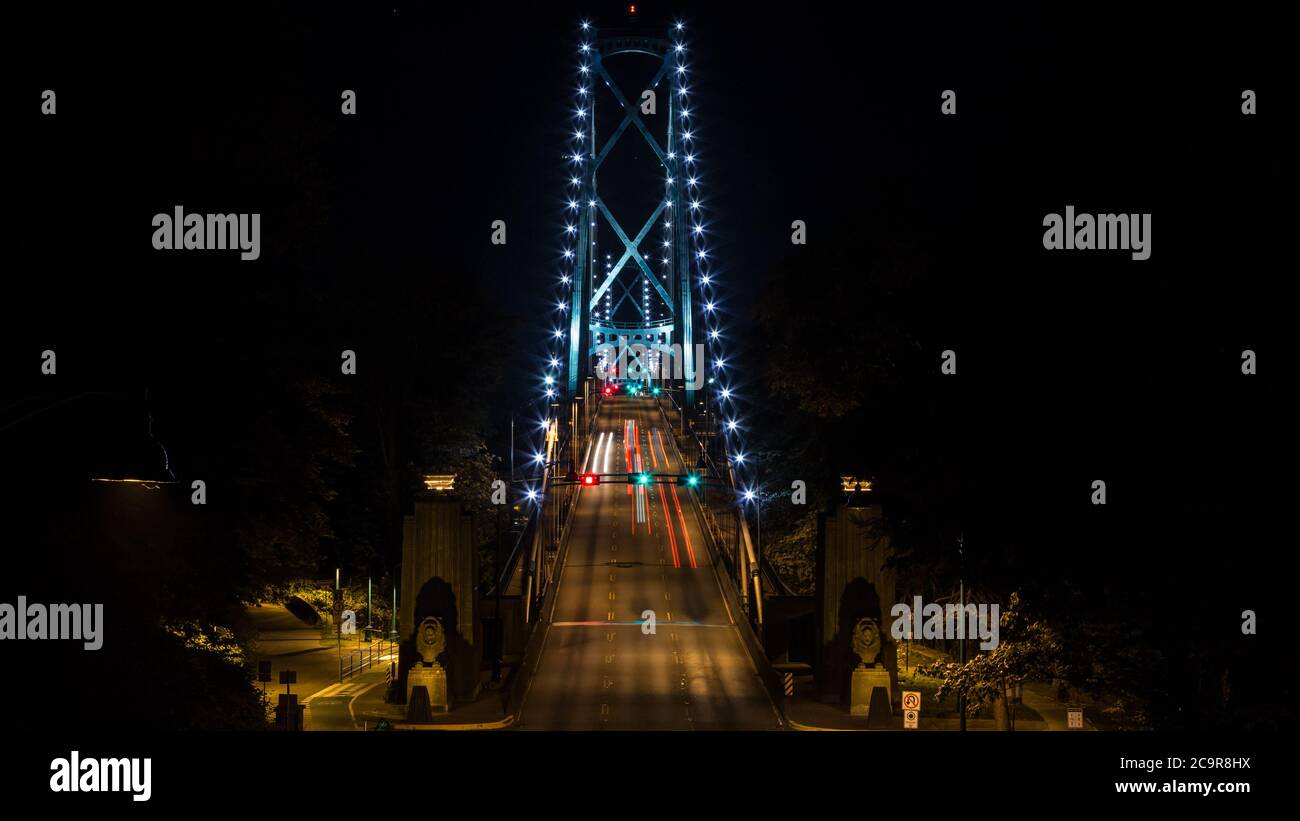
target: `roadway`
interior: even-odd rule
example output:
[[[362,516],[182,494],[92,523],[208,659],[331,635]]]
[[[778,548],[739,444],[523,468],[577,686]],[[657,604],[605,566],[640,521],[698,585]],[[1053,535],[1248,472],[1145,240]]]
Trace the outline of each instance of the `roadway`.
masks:
[[[573,516],[567,554],[554,592],[556,602],[539,663],[523,702],[519,723],[524,729],[592,730],[780,729],[780,718],[736,630],[740,614],[732,614],[723,598],[710,553],[684,487],[660,483],[633,489],[622,483],[583,488]],[[653,400],[616,395],[603,401],[585,471],[625,473],[629,463],[651,473],[686,473]],[[655,611],[655,633],[646,635],[641,622],[645,610]]]

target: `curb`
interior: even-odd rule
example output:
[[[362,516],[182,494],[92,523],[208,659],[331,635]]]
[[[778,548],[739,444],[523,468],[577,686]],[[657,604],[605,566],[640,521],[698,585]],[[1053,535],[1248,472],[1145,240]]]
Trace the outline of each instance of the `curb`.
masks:
[[[439,725],[435,724],[421,725],[404,725],[394,724],[392,729],[400,731],[476,731],[502,729],[509,727],[515,721],[515,716],[512,715],[496,722],[471,724],[453,724]]]

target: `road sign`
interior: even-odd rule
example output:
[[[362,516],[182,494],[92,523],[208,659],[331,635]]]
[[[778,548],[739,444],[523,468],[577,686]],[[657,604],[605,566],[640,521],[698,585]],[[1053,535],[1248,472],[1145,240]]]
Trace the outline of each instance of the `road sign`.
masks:
[[[271,675],[272,669],[272,664],[271,660],[259,660],[258,665],[258,681],[268,683],[272,681]]]
[[[1067,725],[1069,729],[1083,729],[1083,708],[1067,708]]]
[[[904,709],[904,729],[918,729],[919,711],[915,709]]]
[[[792,697],[794,693],[794,674],[788,671],[783,673],[783,683],[784,695],[788,697]]]
[[[279,683],[289,685],[297,683],[297,673],[293,670],[281,670],[279,674]]]
[[[919,711],[921,704],[921,693],[918,691],[904,691],[902,695],[902,705],[905,710],[910,710]]]

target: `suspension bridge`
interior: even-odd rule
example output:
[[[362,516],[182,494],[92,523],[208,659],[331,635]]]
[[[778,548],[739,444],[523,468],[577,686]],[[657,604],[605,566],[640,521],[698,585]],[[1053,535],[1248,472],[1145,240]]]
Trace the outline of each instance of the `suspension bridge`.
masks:
[[[526,681],[516,694],[520,727],[542,729],[779,728],[779,684],[760,646],[764,587],[781,585],[760,557],[746,520],[745,505],[754,501],[728,371],[705,209],[703,170],[686,27],[679,21],[658,32],[640,25],[633,5],[623,25],[598,30],[593,22],[580,23],[574,95],[567,119],[570,132],[552,344],[539,384],[545,415],[527,494],[536,520],[498,585],[519,592],[530,636],[523,660]]]

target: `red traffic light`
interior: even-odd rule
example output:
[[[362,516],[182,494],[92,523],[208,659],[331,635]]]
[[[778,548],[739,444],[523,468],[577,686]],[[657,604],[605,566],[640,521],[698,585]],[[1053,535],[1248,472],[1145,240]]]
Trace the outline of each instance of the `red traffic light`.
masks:
[[[595,474],[589,473],[583,475],[581,479],[582,484],[586,486],[599,485],[599,476]]]

